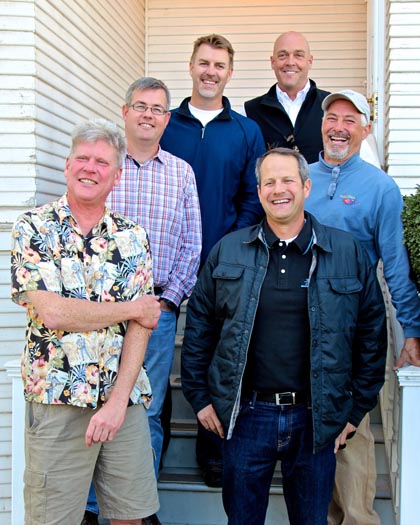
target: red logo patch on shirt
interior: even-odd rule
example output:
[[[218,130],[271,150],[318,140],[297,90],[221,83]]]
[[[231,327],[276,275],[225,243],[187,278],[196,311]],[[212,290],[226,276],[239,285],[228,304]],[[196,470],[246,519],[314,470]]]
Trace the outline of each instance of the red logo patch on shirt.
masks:
[[[342,196],[343,203],[346,205],[354,205],[356,201],[356,198],[352,196]]]

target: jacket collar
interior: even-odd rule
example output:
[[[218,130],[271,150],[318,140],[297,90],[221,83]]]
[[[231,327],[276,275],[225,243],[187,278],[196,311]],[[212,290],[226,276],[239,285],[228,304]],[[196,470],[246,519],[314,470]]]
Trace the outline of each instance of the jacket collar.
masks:
[[[222,97],[223,111],[213,120],[232,120],[231,113],[231,106],[229,100],[224,96]],[[186,97],[181,103],[178,109],[174,110],[176,112],[181,115],[185,117],[190,118],[197,120],[191,113],[188,105],[192,97]]]
[[[311,225],[312,229],[313,239],[312,246],[331,253],[332,249],[330,237],[327,232],[328,227],[318,222],[316,218],[309,212],[305,211],[305,217]],[[264,226],[265,217],[260,223],[249,228],[247,238],[244,239],[244,244],[261,243],[265,246],[269,247],[264,231]]]
[[[304,226],[293,241],[292,241],[297,247],[302,254],[307,253],[311,248],[313,242],[314,236],[312,228],[311,219],[310,215],[306,214],[305,219]],[[264,236],[266,243],[267,247],[273,248],[277,245],[280,240],[276,234],[272,231],[265,218],[262,222],[262,232]]]

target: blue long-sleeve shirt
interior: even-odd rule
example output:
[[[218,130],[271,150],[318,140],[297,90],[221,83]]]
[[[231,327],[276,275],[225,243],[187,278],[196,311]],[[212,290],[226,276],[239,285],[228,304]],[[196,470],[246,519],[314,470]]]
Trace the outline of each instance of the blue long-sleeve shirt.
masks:
[[[261,131],[255,122],[232,110],[227,98],[223,97],[223,111],[205,126],[190,113],[188,105],[190,98],[185,99],[178,108],[172,111],[171,118],[160,142],[162,148],[183,159],[191,165],[195,174],[201,210],[203,239],[201,261],[205,261],[210,250],[216,242],[228,232],[257,223],[261,218],[263,211],[258,199],[255,172],[256,159],[265,152],[265,146]]]
[[[361,159],[358,153],[340,165],[335,191],[332,197],[328,194],[333,177],[332,169],[338,166],[327,163],[320,153],[319,162],[310,165],[310,174],[312,181],[312,191],[305,204],[305,209],[313,214],[322,223],[351,232],[362,244],[367,251],[371,261],[375,267],[382,258],[385,278],[391,294],[392,302],[397,312],[397,317],[403,328],[405,337],[420,337],[420,302],[415,285],[410,278],[410,268],[407,250],[403,242],[403,227],[401,217],[403,202],[400,190],[394,180],[384,172]]]

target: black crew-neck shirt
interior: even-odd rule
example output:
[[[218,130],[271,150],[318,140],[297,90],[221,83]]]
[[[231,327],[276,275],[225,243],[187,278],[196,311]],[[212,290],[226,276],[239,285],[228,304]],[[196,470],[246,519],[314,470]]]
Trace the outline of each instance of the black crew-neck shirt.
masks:
[[[307,296],[309,275],[312,258],[313,235],[310,217],[305,216],[305,224],[296,238],[288,244],[276,236],[264,220],[263,225],[263,234],[269,250],[269,259],[267,271],[262,287],[249,349],[243,384],[243,392],[248,393],[252,391],[265,392],[309,391],[310,347],[310,337]]]

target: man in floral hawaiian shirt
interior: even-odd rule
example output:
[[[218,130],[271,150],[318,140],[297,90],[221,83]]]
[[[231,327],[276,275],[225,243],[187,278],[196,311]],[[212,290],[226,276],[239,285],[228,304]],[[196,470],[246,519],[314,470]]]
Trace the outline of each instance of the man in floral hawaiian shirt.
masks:
[[[131,221],[105,208],[106,197],[120,179],[122,161],[125,154],[125,139],[114,124],[101,120],[91,120],[77,127],[73,133],[72,147],[65,166],[67,193],[58,200],[27,212],[18,218],[12,231],[12,300],[27,309],[28,325],[22,363],[22,373],[26,403],[25,450],[25,525],[73,525],[81,521],[92,476],[94,480],[101,514],[113,524],[141,524],[142,518],[156,512],[159,508],[148,424],[144,407],[150,399],[150,387],[142,364],[151,329],[156,327],[160,312],[158,298],[151,295],[153,291],[152,265],[148,239],[145,230]]]

